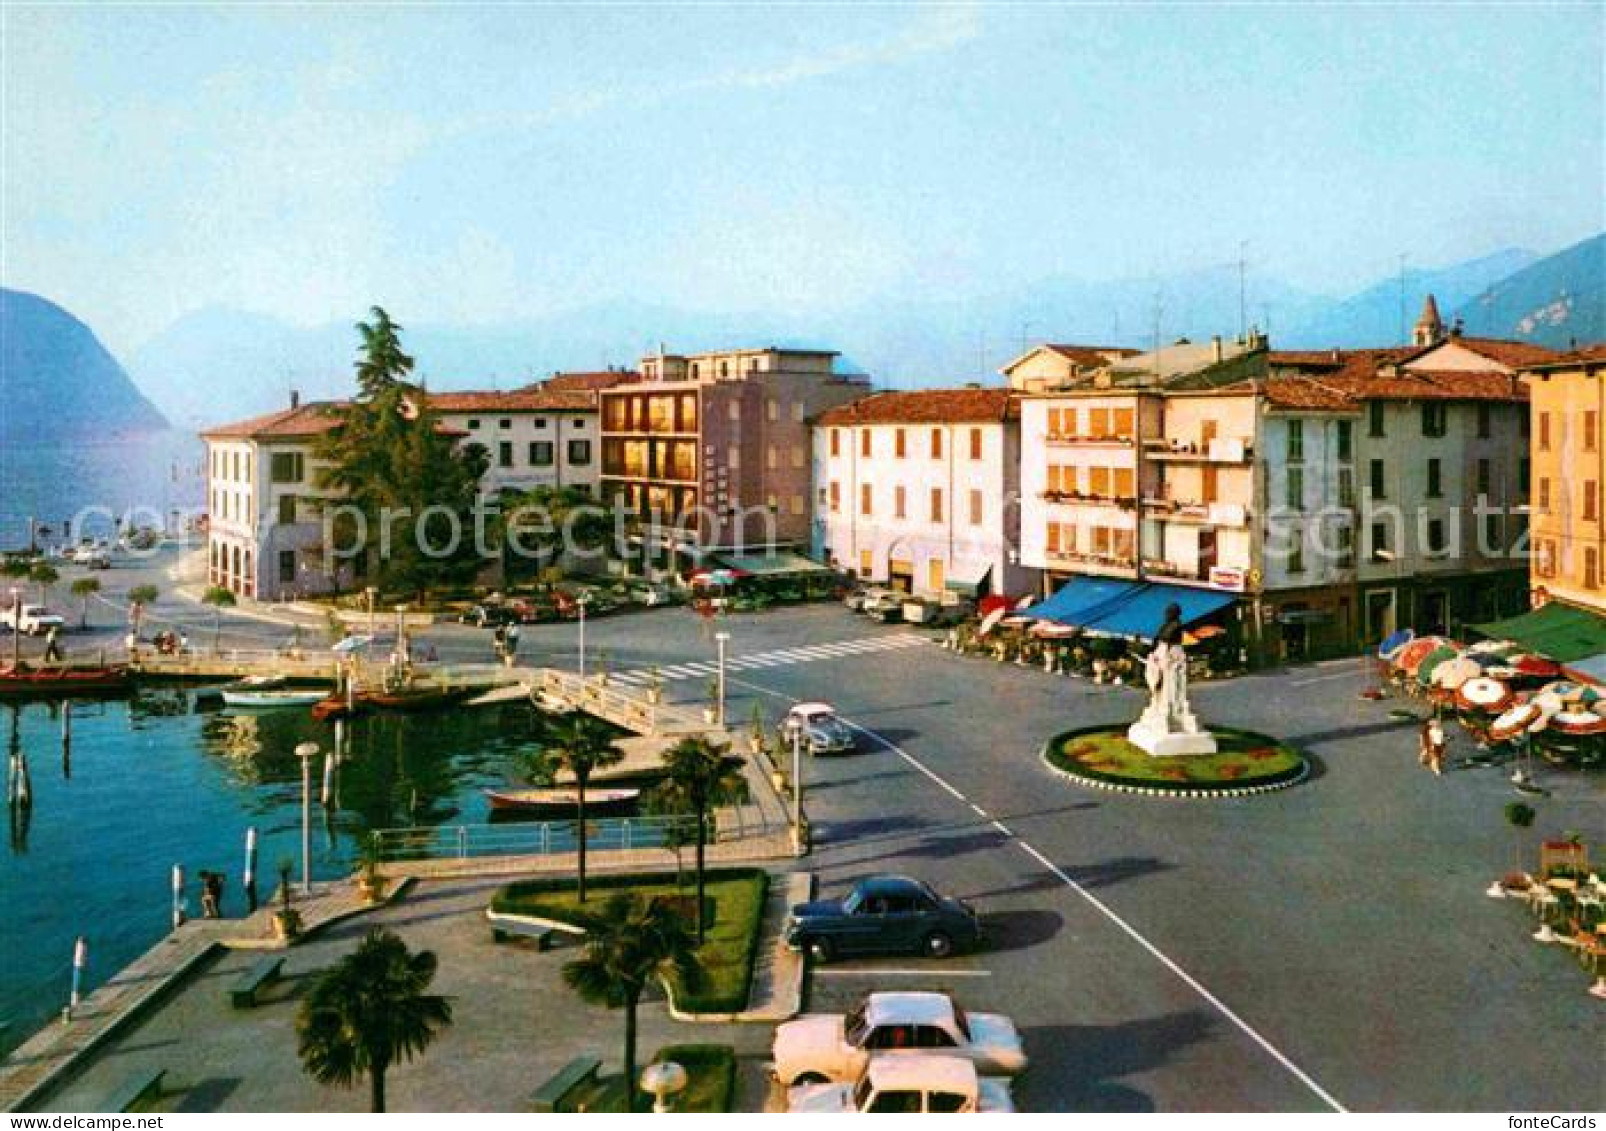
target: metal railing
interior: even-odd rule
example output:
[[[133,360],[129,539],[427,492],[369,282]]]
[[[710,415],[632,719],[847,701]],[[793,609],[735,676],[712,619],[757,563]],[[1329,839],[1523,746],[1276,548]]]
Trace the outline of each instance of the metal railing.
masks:
[[[389,862],[530,855],[539,856],[574,853],[578,846],[578,821],[562,820],[382,829],[370,834],[381,860]],[[669,815],[587,820],[587,852],[669,849],[672,828],[685,830],[683,841],[689,845],[696,826],[694,817]],[[708,839],[709,844],[739,840],[764,833],[763,824],[743,823],[740,810],[729,809],[718,812]]]

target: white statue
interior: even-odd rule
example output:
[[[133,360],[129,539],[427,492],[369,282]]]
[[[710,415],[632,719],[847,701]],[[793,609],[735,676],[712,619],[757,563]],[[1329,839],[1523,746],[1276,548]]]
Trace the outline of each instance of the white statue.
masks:
[[[1150,692],[1150,700],[1142,715],[1128,730],[1128,740],[1151,755],[1209,754],[1217,752],[1214,737],[1201,728],[1187,698],[1187,658],[1183,648],[1179,606],[1173,603],[1166,607],[1165,620],[1156,638],[1156,645],[1145,661],[1145,680]]]

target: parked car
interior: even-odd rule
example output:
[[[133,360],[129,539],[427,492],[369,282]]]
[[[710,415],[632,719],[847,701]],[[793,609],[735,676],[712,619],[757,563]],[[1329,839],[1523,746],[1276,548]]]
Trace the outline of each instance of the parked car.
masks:
[[[871,591],[866,597],[861,607],[860,611],[871,618],[886,623],[898,623],[902,618],[902,611],[905,595],[892,590],[881,589]]]
[[[511,607],[498,604],[476,604],[459,616],[459,622],[476,628],[492,628],[517,623],[521,619]]]
[[[657,607],[671,604],[674,598],[673,591],[666,585],[660,582],[637,581],[625,584],[622,595],[631,602],[648,607]]]
[[[977,913],[967,903],[940,895],[923,881],[895,875],[875,875],[859,880],[842,899],[811,901],[792,907],[786,929],[786,941],[792,948],[803,950],[816,962],[826,962],[839,955],[862,954],[917,953],[941,959],[957,949],[975,947],[982,941],[982,931]]]
[[[863,604],[871,590],[865,587],[854,587],[849,589],[842,598],[843,605],[851,611],[856,612],[862,611]]]
[[[516,618],[519,623],[528,624],[550,622],[560,618],[556,605],[550,602],[526,598],[515,598],[507,602],[506,607]]]
[[[857,748],[856,733],[840,718],[829,704],[821,702],[806,702],[793,705],[781,725],[781,737],[784,749],[789,750],[795,733],[801,733],[802,749],[812,755],[818,755],[854,752]]]
[[[788,1090],[788,1112],[807,1114],[879,1113],[1011,1113],[1015,1111],[1008,1080],[978,1075],[973,1063],[953,1056],[922,1054],[904,1057],[873,1059],[857,1082],[804,1084]]]
[[[102,548],[90,545],[77,547],[70,557],[72,564],[86,567],[90,569],[107,569],[111,567],[110,555]]]
[[[42,605],[17,602],[0,613],[0,623],[12,628],[13,631],[35,636],[42,635],[53,627],[59,630],[65,627],[65,620]]]
[[[786,1085],[858,1082],[874,1063],[936,1055],[966,1060],[982,1075],[1014,1075],[1024,1071],[1028,1063],[1018,1031],[1010,1019],[1000,1014],[968,1013],[947,994],[932,992],[871,992],[851,1013],[807,1015],[777,1026],[772,1048],[775,1077]]]

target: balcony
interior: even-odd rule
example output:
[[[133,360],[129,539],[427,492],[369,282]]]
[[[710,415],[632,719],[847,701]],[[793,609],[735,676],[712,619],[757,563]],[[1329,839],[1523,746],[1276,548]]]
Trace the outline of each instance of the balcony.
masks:
[[[1231,528],[1242,528],[1248,524],[1249,511],[1242,504],[1217,502],[1191,502],[1168,499],[1145,498],[1143,503],[1146,516],[1160,521]]]
[[[1043,434],[1043,440],[1046,444],[1060,446],[1131,447],[1134,443],[1134,437],[1130,435],[1094,435],[1051,431]]]
[[[1047,503],[1107,507],[1125,510],[1135,510],[1138,504],[1136,499],[1132,497],[1101,495],[1059,490],[1047,489],[1038,493],[1039,497]]]
[[[1107,553],[1049,550],[1045,550],[1044,558],[1047,565],[1074,568],[1085,573],[1115,575],[1135,575],[1137,571],[1137,561],[1135,557],[1124,557]]]
[[[1208,444],[1172,439],[1159,438],[1145,442],[1145,453],[1150,459],[1163,462],[1199,462],[1230,465],[1242,465],[1248,462],[1253,453],[1252,443],[1246,439],[1213,438]]]

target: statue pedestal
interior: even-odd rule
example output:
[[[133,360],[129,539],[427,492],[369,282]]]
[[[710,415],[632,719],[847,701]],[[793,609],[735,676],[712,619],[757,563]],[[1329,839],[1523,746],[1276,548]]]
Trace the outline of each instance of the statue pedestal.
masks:
[[[1213,754],[1217,752],[1217,740],[1207,731],[1195,731],[1191,732],[1171,730],[1146,718],[1141,718],[1127,730],[1128,741],[1152,756],[1169,756]]]

